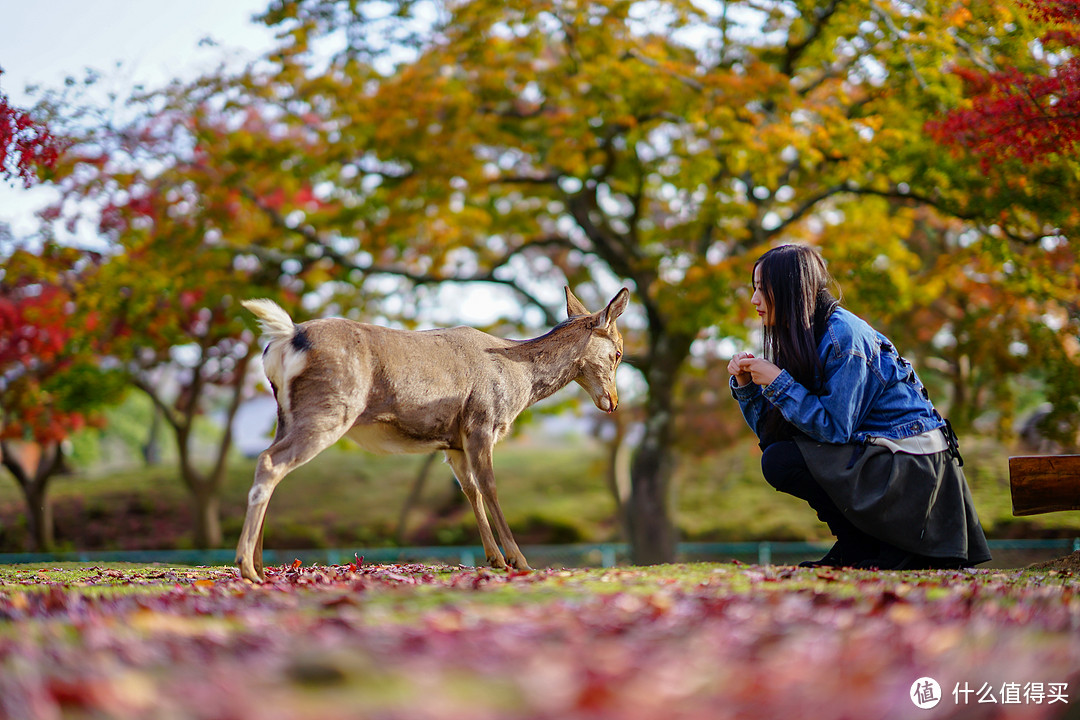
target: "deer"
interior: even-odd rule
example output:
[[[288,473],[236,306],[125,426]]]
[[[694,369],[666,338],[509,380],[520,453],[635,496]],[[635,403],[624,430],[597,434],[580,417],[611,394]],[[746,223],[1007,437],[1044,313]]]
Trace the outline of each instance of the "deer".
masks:
[[[494,445],[505,436],[522,411],[575,381],[583,387],[599,410],[610,413],[617,409],[616,371],[623,356],[623,340],[615,322],[628,306],[629,290],[622,288],[604,309],[591,314],[566,286],[567,319],[542,336],[526,340],[503,339],[467,326],[413,331],[337,318],[316,319],[298,324],[275,301],[249,298],[240,304],[256,316],[266,343],[263,353],[264,370],[277,404],[277,425],[273,442],[258,456],[235,560],[242,578],[253,583],[266,581],[262,559],[263,531],[268,506],[275,487],[290,473],[345,436],[375,455],[443,452],[474,513],[488,565],[497,569],[532,570],[513,536],[498,501],[492,461]],[[492,534],[493,523],[506,557]]]

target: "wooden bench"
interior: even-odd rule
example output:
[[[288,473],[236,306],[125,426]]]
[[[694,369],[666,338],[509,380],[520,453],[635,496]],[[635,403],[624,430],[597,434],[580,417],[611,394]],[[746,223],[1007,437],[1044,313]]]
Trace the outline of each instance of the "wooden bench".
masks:
[[[1059,511],[1080,510],[1080,455],[1042,455],[1038,456],[1014,456],[1009,458],[1010,483],[1014,516],[1024,516]]]

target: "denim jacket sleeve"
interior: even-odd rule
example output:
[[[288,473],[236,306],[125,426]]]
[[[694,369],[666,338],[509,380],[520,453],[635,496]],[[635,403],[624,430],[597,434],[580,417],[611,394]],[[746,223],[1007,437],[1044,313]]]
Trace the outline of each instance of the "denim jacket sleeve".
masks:
[[[855,436],[875,398],[882,388],[881,382],[872,371],[866,359],[855,353],[847,353],[839,357],[834,357],[826,364],[823,393],[819,395],[812,394],[785,370],[771,383],[761,390],[763,397],[777,407],[783,416],[803,433],[820,442],[840,444],[861,440]]]
[[[732,395],[739,403],[740,409],[746,422],[753,431],[758,434],[760,420],[766,409],[766,402],[761,387],[751,382],[744,386],[740,387],[734,377],[730,377],[729,384]]]

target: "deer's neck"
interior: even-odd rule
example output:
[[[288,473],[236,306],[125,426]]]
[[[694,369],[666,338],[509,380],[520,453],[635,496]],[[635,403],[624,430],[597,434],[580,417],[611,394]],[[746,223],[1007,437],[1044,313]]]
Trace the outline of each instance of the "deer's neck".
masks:
[[[569,325],[560,325],[544,336],[523,342],[515,348],[513,355],[518,359],[526,361],[531,365],[532,384],[529,401],[529,405],[547,397],[573,381],[580,374],[583,351],[588,339],[589,331],[579,326]]]

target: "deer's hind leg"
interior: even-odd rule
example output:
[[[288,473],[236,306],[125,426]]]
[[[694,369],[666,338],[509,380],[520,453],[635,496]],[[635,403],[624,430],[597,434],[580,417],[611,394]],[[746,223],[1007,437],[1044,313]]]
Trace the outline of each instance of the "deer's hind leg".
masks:
[[[464,452],[456,450],[446,450],[445,455],[455,474],[473,510],[478,526],[482,543],[484,548],[487,562],[491,567],[505,569],[507,564],[496,542],[490,526],[485,508],[484,498],[477,483],[475,474]]]
[[[352,423],[343,417],[338,420],[324,423],[316,429],[309,424],[290,424],[284,432],[280,432],[270,447],[259,456],[252,486],[249,492],[246,515],[237,548],[236,563],[243,578],[253,582],[260,582],[266,579],[262,561],[263,530],[267,508],[274,489],[289,472],[309,461],[343,436]]]

